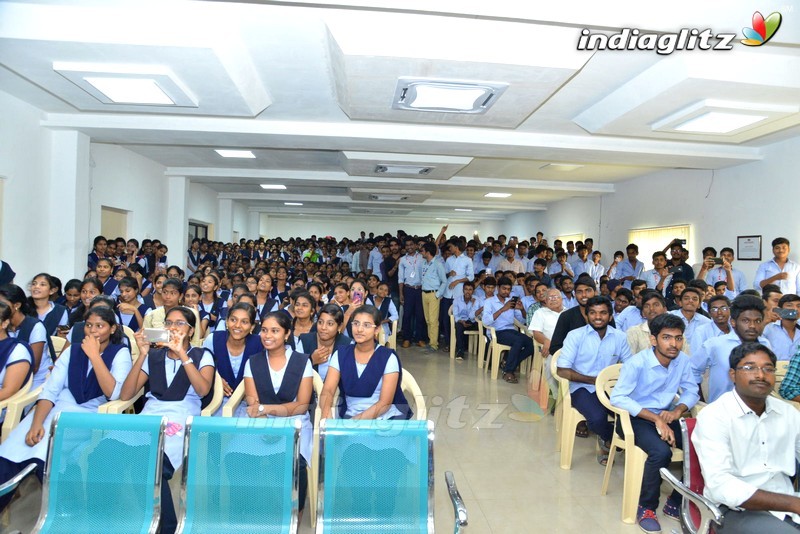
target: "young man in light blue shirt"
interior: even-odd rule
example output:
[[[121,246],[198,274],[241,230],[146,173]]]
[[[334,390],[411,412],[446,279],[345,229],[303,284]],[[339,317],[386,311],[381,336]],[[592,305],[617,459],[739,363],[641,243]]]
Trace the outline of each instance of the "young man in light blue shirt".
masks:
[[[521,323],[525,321],[521,300],[509,298],[513,281],[507,277],[501,277],[497,282],[497,296],[487,299],[483,305],[482,320],[485,326],[495,328],[498,342],[510,346],[506,359],[506,363],[503,374],[503,379],[510,383],[518,383],[515,373],[516,369],[523,360],[533,354],[533,344],[531,338],[517,330],[515,326],[515,320]]]
[[[623,282],[623,287],[630,289],[632,280],[642,278],[644,270],[644,264],[637,259],[639,251],[637,244],[631,243],[626,248],[627,260],[620,262],[616,268],[615,278]]]
[[[463,356],[467,346],[467,336],[464,331],[477,329],[476,314],[482,304],[478,299],[473,296],[474,288],[474,283],[471,281],[466,281],[461,285],[462,289],[462,295],[457,295],[453,301],[453,315],[456,333],[456,360],[463,360]]]
[[[442,259],[436,255],[437,248],[434,243],[427,242],[422,245],[422,255],[424,262],[421,268],[422,272],[421,285],[423,307],[429,341],[429,348],[433,351],[438,350],[440,300],[447,286],[447,277]]]
[[[652,347],[634,355],[624,363],[610,398],[612,404],[629,412],[636,446],[644,450],[647,454],[643,475],[636,522],[644,532],[662,532],[656,514],[659,501],[661,481],[659,469],[670,465],[673,447],[682,448],[681,435],[678,419],[693,407],[699,399],[698,386],[694,380],[689,356],[682,352],[684,323],[675,315],[661,314],[649,322]],[[673,490],[663,510],[665,515],[678,520],[681,500],[680,494]],[[673,398],[679,394],[677,402]]]
[[[588,324],[569,332],[564,341],[557,363],[559,376],[570,381],[570,391],[573,406],[585,417],[589,429],[597,434],[603,453],[597,460],[602,464],[607,460],[607,451],[612,437],[613,425],[608,420],[609,412],[600,402],[596,395],[595,382],[597,375],[607,366],[626,361],[631,355],[626,335],[609,324],[613,313],[611,301],[604,296],[593,296],[587,300],[585,308]]]

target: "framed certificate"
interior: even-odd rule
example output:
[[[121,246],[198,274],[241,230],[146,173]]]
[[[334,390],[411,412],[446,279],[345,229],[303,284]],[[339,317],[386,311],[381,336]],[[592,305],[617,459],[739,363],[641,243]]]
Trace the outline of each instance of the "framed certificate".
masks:
[[[762,236],[759,235],[755,236],[737,236],[737,259],[742,260],[761,261],[761,246]]]

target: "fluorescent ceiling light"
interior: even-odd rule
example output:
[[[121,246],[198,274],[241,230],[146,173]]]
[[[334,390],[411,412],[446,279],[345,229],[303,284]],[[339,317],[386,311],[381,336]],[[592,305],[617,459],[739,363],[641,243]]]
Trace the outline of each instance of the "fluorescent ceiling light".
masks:
[[[284,205],[289,206],[302,206],[303,204],[304,203],[292,202],[284,202]]]
[[[156,65],[60,62],[53,62],[53,70],[76,85],[103,104],[120,105],[140,105],[182,107],[198,107],[197,100],[175,74],[168,67]]]
[[[434,219],[439,220],[450,220],[447,218],[441,217],[437,217]]]
[[[393,174],[416,175],[428,175],[435,168],[431,166],[405,165],[387,164],[380,164],[375,167],[375,172],[381,174]]]
[[[699,116],[684,122],[674,127],[674,130],[686,132],[725,134],[752,125],[767,118],[765,115],[756,115],[732,113],[720,112],[712,111]]]
[[[260,187],[266,190],[285,190],[286,186],[285,185],[277,184],[261,184]]]
[[[167,95],[153,79],[141,78],[126,78],[84,77],[85,81],[92,85],[114,103],[128,104],[175,105],[174,101]]]
[[[501,193],[491,192],[484,195],[484,196],[488,198],[507,198],[511,196],[511,194],[509,193]]]
[[[498,82],[470,81],[430,79],[417,79],[409,77],[400,77],[395,91],[393,109],[453,113],[461,113],[476,114],[485,113],[508,87],[508,83]]]
[[[566,164],[550,163],[540,167],[540,170],[554,171],[563,172],[567,172],[576,170],[583,167],[583,165],[571,164]]]
[[[238,158],[255,159],[256,157],[252,151],[246,150],[215,149],[215,151],[221,156],[227,158]]]
[[[472,210],[473,209],[456,208],[455,207],[454,211],[465,212],[471,212]]]

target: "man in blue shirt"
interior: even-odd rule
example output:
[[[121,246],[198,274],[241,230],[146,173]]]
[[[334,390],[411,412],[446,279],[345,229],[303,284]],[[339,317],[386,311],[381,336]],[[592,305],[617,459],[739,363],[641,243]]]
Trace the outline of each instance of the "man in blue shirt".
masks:
[[[768,340],[762,336],[765,306],[761,298],[750,295],[740,295],[733,301],[730,309],[732,332],[709,339],[700,347],[693,351],[691,358],[696,383],[700,383],[704,372],[709,368],[708,387],[709,393],[706,401],[710,403],[714,401],[724,393],[733,389],[733,385],[729,372],[730,368],[729,359],[732,350],[744,342],[757,342],[771,348]]]
[[[588,324],[570,331],[566,337],[557,362],[558,375],[569,380],[572,405],[585,417],[589,429],[597,434],[603,452],[597,460],[604,465],[612,436],[613,426],[608,420],[609,412],[600,402],[596,395],[595,382],[597,376],[605,367],[627,360],[631,355],[626,335],[609,324],[613,313],[611,301],[604,296],[593,296],[587,300],[585,307]]]
[[[522,304],[519,299],[510,298],[512,280],[507,277],[501,277],[497,283],[497,296],[487,299],[483,307],[482,320],[485,326],[495,328],[498,342],[511,347],[506,358],[506,364],[503,370],[503,378],[506,382],[513,383],[518,382],[515,372],[520,363],[533,354],[533,344],[531,338],[519,331],[515,326],[514,321],[524,322]]]
[[[417,343],[421,346],[425,346],[425,338],[426,334],[424,314],[422,306],[421,289],[421,268],[424,260],[417,251],[417,245],[413,238],[405,238],[406,255],[399,259],[398,281],[400,296],[400,302],[403,307],[402,333],[404,340],[402,347],[407,348],[412,343]]]
[[[433,351],[438,350],[439,324],[439,314],[440,300],[447,286],[447,277],[442,259],[436,256],[437,248],[434,243],[427,242],[422,245],[422,257],[424,261],[421,268],[422,272],[421,286],[422,294],[422,302],[429,340],[429,348]]]
[[[474,290],[474,283],[470,281],[466,281],[462,285],[463,294],[455,297],[453,301],[453,313],[456,332],[456,360],[463,360],[463,356],[467,346],[467,336],[465,331],[472,330],[477,330],[476,314],[482,304],[478,299],[473,296]]]
[[[649,324],[652,347],[636,354],[624,363],[610,398],[612,404],[629,412],[636,446],[644,450],[648,455],[645,463],[636,521],[644,532],[662,532],[656,514],[660,493],[661,480],[659,468],[669,466],[672,456],[672,447],[682,448],[681,435],[678,419],[695,405],[699,398],[698,387],[693,378],[690,358],[681,351],[685,326],[682,320],[674,315],[662,314],[651,320]],[[673,490],[663,510],[665,515],[678,520],[681,500],[680,494]],[[674,402],[675,394],[680,394],[678,401]]]
[[[800,328],[797,324],[797,310],[800,309],[800,296],[793,294],[785,294],[780,299],[778,305],[782,310],[787,310],[787,314],[794,311],[795,315],[794,318],[789,317],[776,322],[767,324],[763,331],[763,335],[770,343],[774,352],[779,360],[790,360],[797,354],[800,347]]]
[[[627,260],[621,262],[617,265],[615,278],[623,282],[624,287],[630,289],[632,281],[641,278],[644,271],[644,264],[637,259],[639,251],[637,244],[631,243],[626,248]]]

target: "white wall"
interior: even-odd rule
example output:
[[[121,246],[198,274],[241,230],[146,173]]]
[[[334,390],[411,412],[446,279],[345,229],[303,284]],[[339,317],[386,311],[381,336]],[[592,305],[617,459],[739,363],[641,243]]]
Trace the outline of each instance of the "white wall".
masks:
[[[707,246],[736,248],[736,237],[744,235],[762,235],[762,260],[772,258],[770,241],[777,236],[787,237],[794,245],[793,259],[800,259],[800,228],[797,223],[797,204],[800,197],[800,181],[797,177],[797,155],[800,151],[800,138],[795,138],[763,148],[764,160],[713,172],[709,171],[676,170],[664,171],[617,184],[616,192],[595,198],[571,199],[549,205],[543,219],[546,236],[562,233],[582,232],[595,239],[595,247],[607,254],[617,249],[624,249],[629,229],[684,224],[693,225],[693,242],[688,243],[691,264],[698,262],[702,248]],[[744,272],[750,284],[759,262],[737,260],[735,266]],[[640,258],[649,266],[649,258]]]
[[[506,217],[503,234],[504,233],[508,236],[517,236],[520,240],[526,240],[535,235],[537,231],[542,231],[543,219],[542,211],[534,211],[532,212],[521,212],[513,213]]]
[[[394,236],[399,228],[410,234],[425,235],[429,234],[438,235],[441,227],[446,221],[437,221],[430,223],[406,221],[401,218],[391,219],[383,219],[364,217],[354,219],[327,219],[323,217],[282,217],[271,216],[262,218],[262,231],[268,238],[281,237],[309,237],[316,234],[318,237],[330,235],[338,239],[344,237],[357,238],[362,230],[368,234],[372,232],[379,234],[389,232]],[[483,238],[485,232],[481,229],[483,224],[450,222],[447,232],[449,236],[455,234],[470,237],[477,229]],[[254,237],[248,234],[248,238]]]
[[[164,173],[165,168],[149,159],[116,145],[92,143],[90,150],[92,162],[90,203],[91,209],[89,226],[90,230],[89,242],[100,233],[101,206],[105,206],[129,211],[127,238],[135,238],[141,241],[146,238],[158,238],[163,240],[165,236],[166,188]],[[111,239],[118,236],[105,236]]]
[[[25,288],[35,274],[49,268],[50,258],[47,230],[49,217],[58,215],[52,213],[47,192],[50,168],[50,132],[41,128],[38,123],[44,116],[39,110],[5,93],[0,92],[0,174],[4,179],[4,192],[1,206],[2,230],[0,245],[0,258],[10,264],[17,274],[16,283]]]
[[[189,194],[187,205],[187,217],[191,220],[212,225],[216,224],[218,219],[218,206],[217,193],[208,187],[198,183],[190,183]]]

